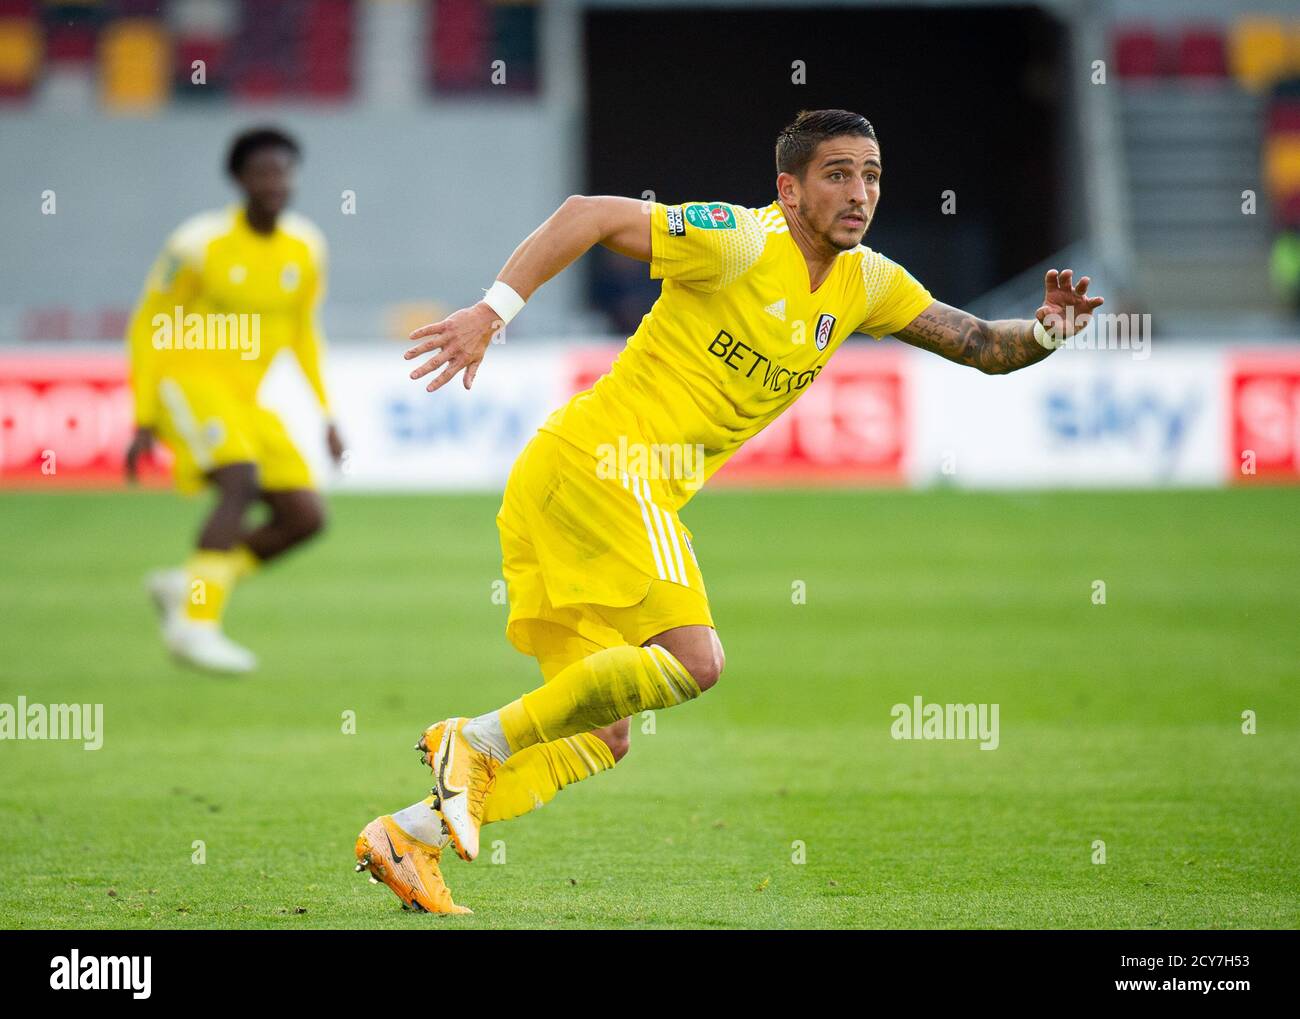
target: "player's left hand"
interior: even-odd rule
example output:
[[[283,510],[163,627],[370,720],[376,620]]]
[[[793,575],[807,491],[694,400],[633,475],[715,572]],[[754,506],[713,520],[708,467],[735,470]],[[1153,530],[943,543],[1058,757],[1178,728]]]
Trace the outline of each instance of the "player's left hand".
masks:
[[[152,454],[155,441],[155,435],[153,429],[149,427],[137,427],[125,456],[125,470],[128,483],[133,484],[137,482],[140,463]]]
[[[1044,281],[1045,292],[1043,302],[1034,315],[1047,328],[1062,336],[1071,336],[1086,328],[1092,317],[1092,312],[1104,302],[1103,298],[1085,296],[1091,279],[1084,275],[1075,286],[1072,277],[1072,269],[1060,271],[1051,270],[1046,273]]]
[[[346,447],[333,421],[327,423],[326,436],[326,442],[332,460],[336,466],[341,464],[346,451]]]
[[[418,379],[440,368],[445,367],[426,387],[429,392],[435,392],[464,369],[464,388],[469,390],[488,346],[503,326],[494,309],[481,301],[471,307],[459,310],[441,321],[416,329],[409,334],[410,340],[424,340],[406,351],[404,357],[408,360],[435,350],[435,355],[409,374],[412,379]]]

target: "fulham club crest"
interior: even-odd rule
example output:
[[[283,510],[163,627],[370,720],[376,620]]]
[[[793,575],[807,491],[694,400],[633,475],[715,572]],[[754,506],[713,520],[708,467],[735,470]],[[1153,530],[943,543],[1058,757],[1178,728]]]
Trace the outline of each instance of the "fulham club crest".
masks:
[[[830,341],[835,323],[835,316],[828,314],[822,314],[818,321],[815,336],[816,348],[820,351],[825,350]]]

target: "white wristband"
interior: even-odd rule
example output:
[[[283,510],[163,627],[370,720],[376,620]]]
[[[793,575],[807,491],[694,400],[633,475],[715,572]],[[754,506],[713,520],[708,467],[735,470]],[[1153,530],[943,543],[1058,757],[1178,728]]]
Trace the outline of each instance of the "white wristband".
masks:
[[[1041,321],[1035,319],[1033,329],[1034,337],[1039,344],[1046,349],[1051,350],[1058,349],[1063,341],[1065,337],[1058,337],[1055,333],[1050,331],[1045,328]]]
[[[483,300],[498,316],[504,324],[508,324],[524,307],[525,301],[516,291],[503,281],[497,279],[486,292]]]

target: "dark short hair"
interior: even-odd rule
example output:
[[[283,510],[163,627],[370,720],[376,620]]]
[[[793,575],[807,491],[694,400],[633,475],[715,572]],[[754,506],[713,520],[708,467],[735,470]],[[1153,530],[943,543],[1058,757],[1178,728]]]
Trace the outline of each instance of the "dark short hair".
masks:
[[[877,140],[874,128],[865,117],[847,110],[831,109],[827,110],[801,111],[793,122],[785,127],[779,134],[776,143],[776,167],[778,173],[790,173],[802,180],[814,152],[821,142],[830,138],[851,135]]]
[[[301,149],[297,141],[289,134],[275,127],[265,126],[247,130],[241,133],[232,141],[227,158],[227,170],[231,177],[238,177],[249,157],[259,150],[270,148],[280,148],[288,151],[295,161],[301,159]]]

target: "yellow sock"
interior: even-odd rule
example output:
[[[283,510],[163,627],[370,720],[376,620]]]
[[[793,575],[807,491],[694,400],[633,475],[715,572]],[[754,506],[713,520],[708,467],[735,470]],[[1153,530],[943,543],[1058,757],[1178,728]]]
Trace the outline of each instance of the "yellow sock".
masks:
[[[507,820],[529,812],[546,804],[564,787],[614,767],[615,760],[609,746],[598,737],[590,733],[582,733],[553,742],[535,744],[512,756],[497,769],[495,781],[485,803],[482,824]]]
[[[673,706],[698,696],[702,692],[690,674],[673,655],[659,646],[637,647],[626,645],[603,649],[569,665],[547,683],[504,707],[499,712],[500,725],[511,750],[516,753],[535,744],[545,743],[597,729],[646,710]]]
[[[253,573],[260,568],[261,560],[245,545],[237,545],[231,552],[234,571],[233,578],[236,582]]]
[[[236,553],[232,551],[199,549],[193,553],[187,563],[188,581],[185,603],[185,615],[189,620],[215,623],[220,621],[230,591],[234,585],[236,577]]]

